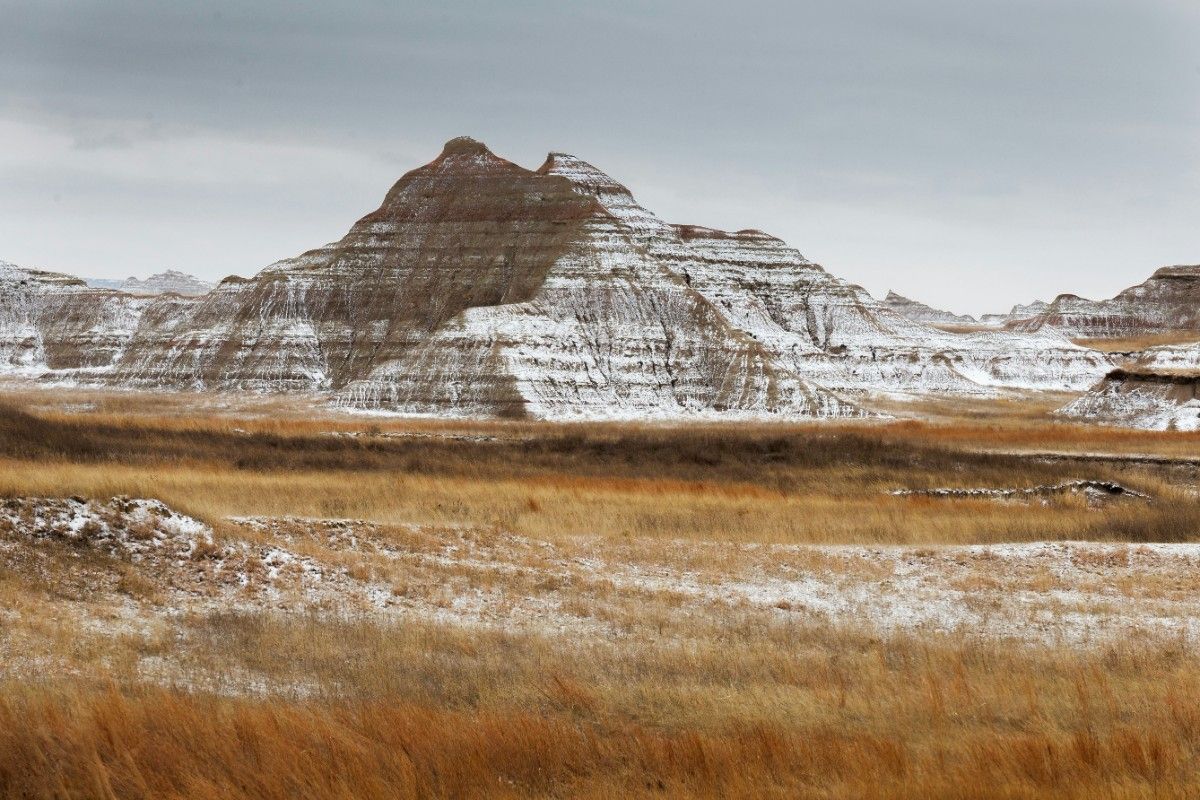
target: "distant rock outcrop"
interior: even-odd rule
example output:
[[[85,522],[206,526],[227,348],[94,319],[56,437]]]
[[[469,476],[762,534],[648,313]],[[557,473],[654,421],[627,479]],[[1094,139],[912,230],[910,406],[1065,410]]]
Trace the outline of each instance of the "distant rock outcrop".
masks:
[[[177,270],[167,270],[142,280],[132,276],[125,279],[87,279],[85,283],[95,288],[104,288],[139,295],[155,295],[171,293],[186,296],[194,296],[204,294],[214,288],[215,284]]]
[[[890,290],[882,302],[886,307],[912,320],[932,325],[961,326],[978,325],[978,321],[973,316],[956,314],[952,312],[933,308],[921,302],[913,300],[898,294]]]
[[[1049,304],[1043,301],[1033,301],[1032,303],[1014,305],[1009,312],[1001,314],[985,314],[980,317],[980,324],[995,327],[1003,327],[1007,324],[1037,316],[1048,308]]]
[[[1010,322],[1009,328],[1019,331],[1036,331],[1052,328],[1074,338],[1124,338],[1152,335],[1167,332],[1200,332],[1200,266],[1175,266],[1160,268],[1145,282],[1124,290],[1111,299],[1094,301],[1071,294],[1060,295],[1045,309],[1031,318]]]

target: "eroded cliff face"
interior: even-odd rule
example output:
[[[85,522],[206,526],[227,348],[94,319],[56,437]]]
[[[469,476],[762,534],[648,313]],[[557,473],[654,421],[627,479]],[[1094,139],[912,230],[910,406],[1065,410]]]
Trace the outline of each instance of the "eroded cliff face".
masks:
[[[1054,389],[1084,389],[1096,381],[1111,365],[1105,355],[1073,344],[1053,331],[1024,334],[987,331],[963,335],[941,331],[910,319],[874,299],[864,289],[833,276],[779,239],[753,229],[730,233],[697,226],[667,224],[636,203],[630,191],[596,168],[572,156],[553,153],[539,171],[568,178],[583,194],[596,198],[646,251],[646,256],[703,296],[716,311],[760,346],[779,370],[806,378],[844,395],[881,391],[987,394],[1003,388]]]
[[[1086,393],[1057,411],[1059,415],[1080,421],[1153,430],[1200,431],[1200,343],[1149,348],[1128,355],[1121,366],[1111,371]]]
[[[223,389],[306,389],[331,391],[343,405],[418,413],[610,417],[738,415],[836,416],[861,413],[854,405],[773,363],[769,354],[679,278],[645,253],[634,233],[590,195],[560,175],[526,170],[498,157],[474,140],[452,140],[437,160],[402,177],[376,211],[359,221],[341,241],[267,268],[251,281],[226,281],[202,299],[153,305],[117,370],[117,379],[140,386],[182,385]]]
[[[9,351],[48,370],[87,367],[91,378],[137,387],[323,392],[347,407],[445,415],[530,415],[544,418],[819,417],[863,414],[857,398],[870,391],[979,394],[1009,387],[1063,389],[1088,387],[1112,366],[1101,353],[1073,345],[1056,332],[951,334],[914,322],[808,260],[782,241],[756,230],[729,232],[664,222],[639,205],[627,188],[579,158],[555,153],[535,172],[505,161],[472,139],[452,139],[438,158],[400,178],[378,209],[357,222],[342,240],[270,266],[251,279],[229,278],[201,297],[135,298],[108,292],[109,303],[79,282],[47,293],[59,299],[27,301],[50,314],[10,313],[0,320]]]
[[[934,308],[924,303],[906,297],[890,290],[881,303],[910,320],[931,325],[956,326],[975,326],[981,323],[970,315],[961,315],[945,310]]]
[[[0,261],[0,369],[38,376],[49,371],[64,372],[109,369],[118,361],[134,332],[147,301],[107,290],[90,288],[81,280],[61,274],[20,268]]]
[[[1095,301],[1069,294],[1061,295],[1037,316],[1012,322],[1008,327],[1017,331],[1033,331],[1054,329],[1076,338],[1125,338],[1169,332],[1200,332],[1200,266],[1175,266],[1160,268],[1145,282],[1124,290],[1111,299]]]

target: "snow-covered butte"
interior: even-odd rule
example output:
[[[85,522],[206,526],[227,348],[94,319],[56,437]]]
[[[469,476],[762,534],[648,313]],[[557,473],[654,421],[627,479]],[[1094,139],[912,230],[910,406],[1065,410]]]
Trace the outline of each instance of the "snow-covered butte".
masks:
[[[731,232],[665,222],[637,203],[630,190],[580,158],[554,152],[538,170],[528,170],[497,156],[477,141],[463,137],[449,141],[437,159],[406,174],[393,186],[378,209],[359,220],[341,240],[269,266],[251,279],[227,278],[205,295],[141,297],[95,289],[69,277],[24,279],[21,304],[8,299],[13,282],[1,272],[0,351],[6,368],[147,388],[320,392],[347,407],[411,413],[552,418],[824,418],[862,415],[861,397],[870,391],[987,395],[1008,389],[1084,390],[1112,368],[1106,355],[1073,344],[1056,331],[949,333],[908,318],[759,230]]]

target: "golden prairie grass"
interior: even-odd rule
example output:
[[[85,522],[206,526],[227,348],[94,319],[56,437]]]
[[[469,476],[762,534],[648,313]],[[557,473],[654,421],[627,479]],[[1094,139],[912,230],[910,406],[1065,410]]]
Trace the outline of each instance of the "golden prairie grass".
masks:
[[[640,423],[616,422],[545,423],[532,421],[417,418],[347,415],[295,397],[182,393],[121,392],[0,384],[3,401],[16,408],[27,408],[41,418],[61,423],[75,422],[131,430],[144,429],[308,437],[335,432],[373,437],[410,437],[425,442],[447,436],[486,437],[505,442],[569,435],[611,440],[632,434],[682,437],[735,435],[740,437],[865,435],[880,441],[986,450],[1086,452],[1194,457],[1200,452],[1200,432],[1188,433],[1137,430],[1084,424],[1053,418],[1049,413],[1078,396],[1070,393],[1039,393],[1027,396],[985,399],[928,397],[907,402],[866,401],[871,405],[898,415],[901,419],[888,421]]]
[[[1200,534],[1200,505],[1194,496],[1159,479],[1136,473],[1125,481],[1156,496],[1155,504],[1129,503],[1096,510],[1072,498],[1029,504],[1000,503],[986,499],[938,499],[891,496],[888,491],[904,483],[830,469],[801,490],[783,491],[746,484],[733,484],[574,476],[496,479],[412,474],[402,472],[306,471],[284,473],[240,470],[218,465],[144,466],[15,460],[0,460],[0,496],[81,496],[99,498],[123,495],[157,498],[178,510],[219,525],[225,517],[259,515],[362,519],[385,523],[452,524],[496,527],[545,540],[578,535],[784,543],[957,543],[1081,539],[1148,541],[1187,541]],[[950,482],[961,482],[961,476],[948,475]],[[1014,474],[1013,483],[1028,479]]]
[[[1187,798],[1200,791],[1195,759],[1200,753],[1200,669],[1187,646],[1117,647],[1092,653],[1058,649],[1032,651],[935,637],[879,639],[851,632],[788,626],[734,634],[730,641],[652,645],[572,644],[498,633],[226,616],[193,621],[193,657],[248,668],[268,678],[266,693],[240,697],[165,690],[138,684],[43,683],[6,686],[0,694],[0,782],[13,797],[68,797],[614,797]],[[304,692],[272,691],[299,678]]]
[[[1190,640],[1129,642],[1082,648],[1044,642],[1026,646],[959,635],[894,634],[817,624],[783,607],[749,614],[596,585],[567,586],[563,609],[616,633],[567,635],[313,613],[199,613],[128,619],[123,614],[159,604],[163,588],[126,561],[111,565],[88,551],[36,552],[0,551],[0,653],[26,658],[39,680],[0,670],[0,795],[25,798],[411,797],[1174,798],[1200,797],[1200,662]],[[722,543],[831,542],[953,543],[1082,538],[1139,541],[1195,539],[1200,528],[1193,467],[1100,461],[1038,461],[994,452],[1024,450],[1195,456],[1200,437],[1057,426],[1025,407],[961,406],[935,423],[715,426],[551,425],[328,418],[272,401],[249,414],[197,408],[185,399],[100,396],[90,410],[68,414],[45,403],[29,415],[0,415],[0,496],[150,496],[219,526],[227,515],[350,517],[389,523],[468,525],[480,542],[508,531],[548,541],[586,539],[607,557],[650,566],[669,562],[711,581],[754,551],[693,553],[677,539]],[[944,486],[1024,486],[1075,478],[1116,479],[1155,498],[1093,507],[1077,496],[1025,504],[891,496],[892,488]],[[435,599],[441,583],[541,597],[578,576],[553,574],[532,554],[502,577],[471,563],[388,575],[394,591]],[[1007,584],[984,565],[955,584],[968,604]],[[1117,591],[1176,597],[1195,577],[1167,575]],[[431,529],[403,545],[437,554],[447,542]],[[1028,591],[1070,589],[1049,573],[1022,579]],[[1113,552],[1084,557],[1101,590]],[[318,554],[320,542],[292,544],[298,552]],[[812,569],[837,568],[813,551]],[[865,563],[863,580],[888,580]]]
[[[1200,501],[1182,486],[1196,469],[1184,463],[1174,468],[1120,461],[1042,460],[1007,454],[1032,447],[1068,452],[1194,453],[1200,437],[1188,434],[1161,434],[1003,421],[810,426],[759,425],[727,426],[542,425],[531,423],[329,422],[310,418],[261,419],[149,413],[157,407],[143,399],[120,396],[119,412],[72,414],[0,409],[0,496],[34,495],[105,498],[118,494],[156,498],[218,526],[227,515],[350,517],[393,523],[490,525],[541,538],[582,535],[720,539],[744,542],[953,543],[1085,538],[1173,541],[1193,538],[1200,530]],[[950,486],[1021,487],[1082,478],[1116,480],[1156,496],[1153,505],[1093,509],[1070,499],[1016,506],[985,500],[934,500],[890,496],[892,489]]]

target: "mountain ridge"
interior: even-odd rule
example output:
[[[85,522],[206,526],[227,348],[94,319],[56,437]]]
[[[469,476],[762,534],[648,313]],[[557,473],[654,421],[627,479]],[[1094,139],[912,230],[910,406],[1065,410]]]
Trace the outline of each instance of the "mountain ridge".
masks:
[[[980,322],[970,315],[960,314],[932,307],[922,302],[901,295],[893,291],[889,290],[882,303],[904,316],[915,321],[933,325],[976,325]]]
[[[152,275],[142,280],[134,275],[123,279],[83,278],[84,282],[92,288],[107,289],[137,295],[153,295],[173,293],[188,296],[192,296],[206,293],[216,286],[213,282],[202,280],[193,275],[177,270],[169,269]]]
[[[205,295],[122,299],[135,319],[132,331],[84,378],[142,388],[319,392],[348,407],[408,413],[559,418],[834,417],[870,414],[860,401],[872,392],[990,395],[1010,389],[1084,389],[1112,367],[1105,355],[1075,345],[1053,331],[951,334],[905,318],[857,286],[832,275],[781,240],[753,228],[735,232],[664,221],[640,205],[628,188],[581,158],[556,151],[533,171],[502,158],[475,139],[460,137],[448,141],[437,158],[400,176],[377,208],[357,220],[341,240],[267,266],[252,278],[227,278]],[[58,358],[40,365],[48,375],[62,372]]]
[[[1039,313],[1026,319],[1012,321],[1009,326],[1011,330],[1031,332],[1049,328],[1061,331],[1072,337],[1094,339],[1130,337],[1168,331],[1200,332],[1200,265],[1162,266],[1143,282],[1127,288],[1104,300],[1092,300],[1069,293],[1060,294]]]

